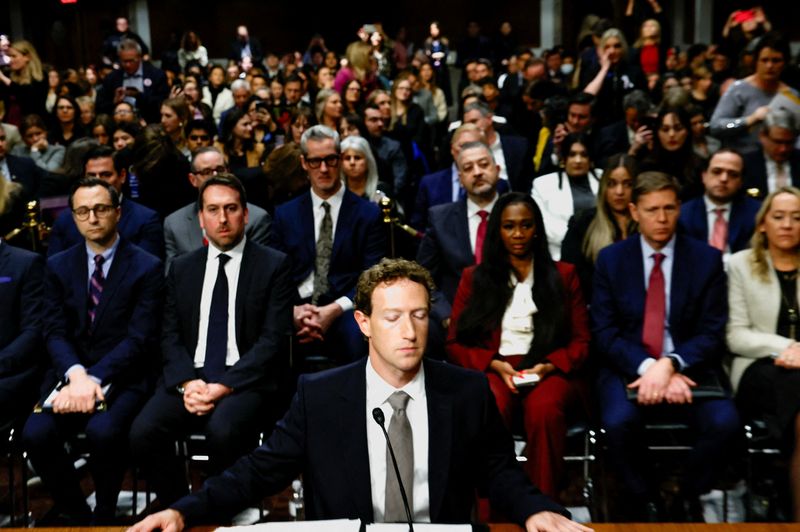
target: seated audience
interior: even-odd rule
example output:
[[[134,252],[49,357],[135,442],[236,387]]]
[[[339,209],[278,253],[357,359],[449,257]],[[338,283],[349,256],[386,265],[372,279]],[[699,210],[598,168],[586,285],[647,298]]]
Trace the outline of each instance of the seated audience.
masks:
[[[392,193],[391,188],[380,181],[374,156],[367,140],[360,136],[351,136],[341,141],[342,158],[342,178],[347,189],[357,195],[371,201],[377,201],[378,197],[386,193]]]
[[[61,95],[57,97],[51,118],[52,127],[49,133],[49,139],[50,143],[62,146],[66,148],[77,139],[86,136],[83,125],[80,120],[80,111],[77,102],[71,96],[65,95]]]
[[[549,254],[541,211],[530,196],[520,193],[509,193],[498,200],[489,218],[481,263],[465,269],[455,297],[447,344],[448,358],[461,366],[486,372],[501,414],[508,429],[512,431],[517,413],[521,410],[527,445],[526,469],[533,483],[550,497],[557,497],[563,481],[561,477],[568,417],[573,417],[589,391],[579,372],[589,352],[589,335],[588,314],[574,266],[553,261]],[[537,375],[538,381],[531,387],[515,383],[514,377]]]
[[[11,153],[17,156],[31,158],[40,169],[49,172],[57,171],[62,165],[66,148],[61,145],[51,145],[48,141],[47,127],[41,117],[37,115],[27,115],[20,126],[20,131],[24,144],[15,146]]]
[[[800,339],[797,274],[800,263],[800,190],[793,187],[781,187],[767,196],[756,218],[756,229],[752,237],[752,248],[732,255],[729,265],[729,319],[727,327],[727,342],[732,355],[731,380],[737,395],[737,403],[745,419],[762,419],[766,421],[770,434],[778,439],[782,448],[788,449],[790,458],[788,478],[791,491],[792,521],[800,521],[800,414]]]
[[[800,127],[795,117],[790,111],[783,109],[771,109],[767,114],[758,135],[758,145],[756,150],[744,156],[745,187],[748,191],[761,198],[782,187],[800,185],[800,149],[796,148]]]

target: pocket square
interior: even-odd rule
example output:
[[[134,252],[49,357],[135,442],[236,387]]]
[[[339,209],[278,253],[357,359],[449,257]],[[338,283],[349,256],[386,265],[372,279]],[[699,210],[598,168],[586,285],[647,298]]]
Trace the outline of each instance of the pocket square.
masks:
[[[12,278],[7,276],[0,276],[0,283],[4,283],[11,282],[12,280]]]

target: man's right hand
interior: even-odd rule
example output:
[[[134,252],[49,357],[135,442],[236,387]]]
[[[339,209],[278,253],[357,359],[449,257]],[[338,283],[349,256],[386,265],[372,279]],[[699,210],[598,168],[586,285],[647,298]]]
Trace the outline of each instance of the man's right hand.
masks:
[[[187,411],[196,415],[204,415],[208,413],[214,408],[214,404],[207,401],[205,397],[207,393],[207,385],[202,379],[195,379],[181,384],[184,391],[183,396],[184,406]]]
[[[628,386],[628,388],[637,389],[637,400],[639,404],[646,405],[653,405],[658,404],[664,401],[667,388],[671,378],[675,372],[673,368],[671,360],[667,357],[661,357],[646,370],[644,374]]]
[[[308,343],[317,340],[323,340],[323,334],[319,326],[315,325],[319,311],[315,305],[308,304],[299,305],[294,307],[293,318],[296,335],[300,343]]]
[[[127,532],[150,532],[159,529],[165,532],[181,532],[185,526],[183,517],[181,513],[172,509],[168,509],[149,516],[129,528]]]

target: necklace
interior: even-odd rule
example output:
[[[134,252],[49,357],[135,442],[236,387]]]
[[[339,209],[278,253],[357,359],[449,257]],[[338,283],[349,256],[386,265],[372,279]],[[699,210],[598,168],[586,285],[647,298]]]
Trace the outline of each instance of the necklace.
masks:
[[[789,337],[794,340],[796,337],[797,327],[800,322],[800,313],[798,308],[796,292],[796,282],[798,275],[798,269],[786,272],[776,270],[782,282],[780,284],[782,300],[787,309],[789,325]],[[784,287],[791,282],[792,293],[791,304]]]

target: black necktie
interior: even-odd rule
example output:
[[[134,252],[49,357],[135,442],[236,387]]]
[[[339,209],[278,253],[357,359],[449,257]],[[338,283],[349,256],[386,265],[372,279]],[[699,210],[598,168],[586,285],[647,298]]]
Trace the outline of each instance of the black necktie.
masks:
[[[212,294],[208,324],[206,349],[204,369],[207,382],[217,382],[225,372],[228,340],[228,303],[229,293],[228,280],[224,269],[225,265],[231,257],[225,254],[218,255],[219,263],[218,273]]]

